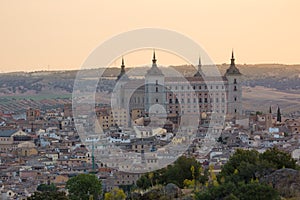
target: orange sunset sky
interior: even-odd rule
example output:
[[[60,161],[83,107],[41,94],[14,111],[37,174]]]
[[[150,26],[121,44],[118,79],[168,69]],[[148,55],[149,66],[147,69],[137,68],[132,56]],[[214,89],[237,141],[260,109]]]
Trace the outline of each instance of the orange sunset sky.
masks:
[[[21,71],[79,69],[91,51],[107,39],[117,34],[130,30],[147,27],[162,28],[173,30],[188,36],[202,46],[215,63],[229,63],[231,49],[234,48],[237,63],[274,63],[295,64],[300,63],[300,21],[300,1],[296,0],[175,0],[111,0],[107,1],[99,0],[25,0],[21,1],[5,0],[0,0],[0,72]],[[147,52],[146,57],[130,56],[126,61],[126,65],[136,65],[147,62],[151,62],[151,56]],[[165,64],[182,64],[180,60],[162,53],[157,59]],[[114,64],[119,65],[118,60]]]

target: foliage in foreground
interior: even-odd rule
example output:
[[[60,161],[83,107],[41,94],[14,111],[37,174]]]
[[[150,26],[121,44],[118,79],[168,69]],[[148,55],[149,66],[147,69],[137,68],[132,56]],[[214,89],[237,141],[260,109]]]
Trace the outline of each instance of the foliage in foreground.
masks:
[[[114,188],[112,191],[105,193],[104,198],[104,200],[124,200],[126,199],[126,195],[123,190],[118,188]]]
[[[190,158],[182,156],[177,159],[174,163],[175,164],[170,165],[165,168],[151,172],[147,173],[140,178],[137,182],[137,186],[142,189],[146,189],[151,187],[155,185],[166,185],[169,183],[173,183],[182,188],[184,187],[184,182],[186,179],[191,180],[196,179],[194,178],[199,179],[204,183],[207,179],[207,175],[206,177],[200,173],[202,169],[202,168],[199,162],[197,162],[194,158]],[[190,169],[194,167],[194,172]]]
[[[239,149],[232,155],[227,163],[223,167],[221,172],[218,176],[218,184],[213,185],[209,185],[201,191],[196,193],[195,197],[198,200],[228,199],[253,200],[275,200],[280,199],[278,192],[271,186],[266,183],[259,182],[260,178],[275,171],[275,170],[287,167],[289,168],[296,169],[296,163],[294,159],[292,159],[291,155],[275,148],[272,148],[261,154],[254,150],[245,150]]]
[[[93,199],[98,199],[100,196],[102,191],[102,187],[101,180],[98,179],[95,175],[91,174],[80,174],[76,176],[71,178],[67,181],[66,188],[68,189],[69,193],[69,198],[72,200],[89,199],[92,195]]]

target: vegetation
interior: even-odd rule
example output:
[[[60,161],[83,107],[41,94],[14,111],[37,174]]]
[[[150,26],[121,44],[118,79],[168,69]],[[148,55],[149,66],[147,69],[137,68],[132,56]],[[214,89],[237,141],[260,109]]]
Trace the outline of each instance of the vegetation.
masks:
[[[130,195],[135,194],[135,199],[152,197],[156,199],[171,199],[178,195],[176,187],[184,188],[188,188],[193,199],[201,200],[279,200],[283,194],[280,190],[267,182],[262,178],[271,174],[278,173],[285,168],[291,168],[288,170],[296,170],[297,166],[295,161],[288,153],[281,151],[276,148],[272,148],[263,153],[259,153],[254,150],[246,150],[238,149],[230,158],[226,164],[222,168],[222,170],[217,176],[212,165],[205,169],[194,158],[180,157],[177,161],[163,169],[148,173],[142,176],[137,182],[138,189],[147,189],[144,194],[134,192]],[[69,196],[66,196],[64,192],[60,192],[53,184],[47,185],[43,184],[39,185],[37,191],[27,200],[61,200],[98,199],[101,194],[101,182],[95,175],[89,174],[82,174],[70,179],[67,183],[66,187],[69,191]],[[126,199],[126,195],[122,189],[114,188],[113,190],[104,194],[104,200],[122,200]],[[169,188],[168,193],[168,198],[166,195],[167,188]],[[166,187],[172,185],[173,183],[174,187]],[[288,197],[293,197],[290,193]]]
[[[169,183],[173,183],[182,188],[184,187],[184,181],[187,180],[194,180],[196,179],[202,182],[203,182],[208,178],[203,175],[199,173],[202,172],[202,168],[199,162],[198,162],[193,158],[189,158],[185,157],[181,156],[178,160],[174,162],[174,164],[167,166],[168,167],[153,172],[147,173],[140,178],[137,182],[137,185],[139,188],[146,189],[154,185],[156,185],[160,184],[165,185]],[[193,171],[190,169],[193,168]]]
[[[271,186],[259,181],[260,178],[275,171],[275,170],[287,167],[290,168],[295,169],[296,165],[295,161],[290,154],[281,151],[275,148],[272,148],[261,154],[254,150],[238,150],[232,155],[227,163],[223,167],[221,173],[217,176],[218,184],[208,184],[202,191],[196,192],[196,199],[200,200],[205,199],[207,200],[212,199],[228,199],[259,200],[280,199],[278,192]]]
[[[71,178],[67,181],[66,188],[68,189],[69,193],[69,198],[72,200],[88,199],[92,196],[93,199],[99,199],[97,198],[101,196],[102,186],[101,182],[95,175],[91,174],[80,174],[76,176]]]
[[[70,199],[66,196],[65,192],[59,191],[58,191],[57,187],[53,184],[48,185],[46,184],[42,184],[37,187],[37,191],[30,197],[26,199],[31,200],[66,200]]]
[[[279,169],[288,168],[295,169],[297,168],[295,160],[288,153],[281,151],[276,148],[272,148],[261,154],[254,150],[245,150],[239,149],[232,155],[227,163],[222,168],[222,170],[217,176],[214,172],[214,167],[210,165],[208,169],[204,169],[195,159],[191,158],[181,157],[172,165],[170,165],[166,168],[149,173],[146,174],[137,181],[137,186],[142,189],[152,188],[155,189],[157,185],[165,185],[168,183],[173,183],[177,185],[181,188],[188,188],[192,190],[194,194],[194,199],[201,200],[251,200],[275,200],[280,199],[279,192],[269,183],[259,180]]]
[[[32,196],[27,198],[27,200],[68,200],[70,199],[66,196],[65,192],[59,191],[48,191],[38,192],[39,191],[35,192]]]
[[[123,190],[118,188],[115,188],[110,192],[105,193],[104,198],[104,200],[124,200],[126,199],[126,195]]]
[[[40,192],[47,191],[57,191],[57,187],[52,183],[50,185],[46,184],[42,184],[37,187],[37,191],[42,191]]]

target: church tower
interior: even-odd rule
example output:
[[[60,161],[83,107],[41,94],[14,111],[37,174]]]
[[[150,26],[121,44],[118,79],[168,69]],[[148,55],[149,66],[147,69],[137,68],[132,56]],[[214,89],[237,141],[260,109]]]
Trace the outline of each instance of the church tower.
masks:
[[[156,63],[157,59],[156,61],[155,50],[153,53],[152,66],[147,72],[145,78],[145,113],[149,115],[158,115],[165,111],[166,109],[166,97],[164,83],[164,79],[165,79],[164,75],[160,69],[158,67]]]
[[[241,83],[242,79],[242,75],[238,69],[235,65],[235,63],[234,52],[232,51],[231,63],[225,74],[225,76],[227,79],[227,87],[228,91],[227,96],[227,114],[237,117],[236,116],[242,115],[242,85]]]

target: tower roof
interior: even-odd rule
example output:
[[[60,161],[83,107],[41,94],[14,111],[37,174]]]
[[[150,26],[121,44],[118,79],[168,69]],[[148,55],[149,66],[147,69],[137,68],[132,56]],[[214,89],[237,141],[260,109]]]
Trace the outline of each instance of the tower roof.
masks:
[[[153,51],[152,67],[148,70],[146,75],[163,75],[162,71],[158,68],[156,63],[157,59],[156,61],[155,51]]]
[[[202,71],[201,67],[202,68],[201,60],[201,56],[199,56],[198,67],[197,71],[194,75],[194,77],[199,77],[203,75]]]
[[[227,75],[241,75],[240,71],[239,70],[235,65],[234,51],[232,49],[231,63],[229,68],[227,69],[226,74]]]
[[[119,76],[118,74],[117,80],[120,80],[122,76],[122,79],[126,78],[127,79],[128,78],[126,74],[124,60],[123,56],[122,58],[121,69]]]

